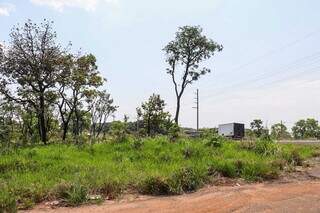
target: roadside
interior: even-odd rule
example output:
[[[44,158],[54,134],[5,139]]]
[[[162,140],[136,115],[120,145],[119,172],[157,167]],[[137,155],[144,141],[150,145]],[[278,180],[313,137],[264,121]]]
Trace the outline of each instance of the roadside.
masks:
[[[320,158],[310,161],[310,167],[297,167],[296,171],[292,173],[282,175],[279,180],[269,182],[239,185],[240,182],[230,182],[221,186],[209,186],[194,193],[179,196],[165,197],[157,197],[137,195],[127,195],[120,200],[116,201],[106,201],[100,205],[85,206],[74,208],[61,208],[53,209],[49,206],[44,204],[38,206],[34,209],[26,212],[37,213],[43,212],[54,213],[60,213],[73,212],[82,213],[89,212],[93,213],[108,212],[131,212],[135,213],[146,212],[320,212]]]

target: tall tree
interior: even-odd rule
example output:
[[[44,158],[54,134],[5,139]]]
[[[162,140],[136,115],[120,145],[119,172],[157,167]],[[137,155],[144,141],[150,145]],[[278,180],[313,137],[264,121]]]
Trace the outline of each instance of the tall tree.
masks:
[[[187,85],[191,84],[196,81],[202,76],[210,72],[210,69],[204,67],[200,68],[200,63],[214,55],[214,53],[222,51],[223,47],[212,40],[203,35],[202,30],[199,26],[186,26],[180,27],[176,35],[175,40],[171,41],[164,49],[166,53],[167,58],[166,60],[169,66],[167,69],[167,73],[171,76],[175,91],[176,99],[176,111],[174,120],[178,125],[179,119],[179,115],[181,102],[181,98],[184,92]],[[179,72],[179,66],[181,67]]]
[[[170,115],[169,113],[164,111],[165,106],[165,102],[161,99],[160,95],[153,94],[148,100],[147,102],[143,103],[142,104],[140,108],[138,106],[137,110],[137,114],[139,118],[142,118],[143,127],[146,131],[146,132],[149,136],[157,134],[160,134],[164,132],[167,127],[167,129],[169,128],[170,120]]]
[[[48,139],[47,136],[47,110],[49,106],[53,104],[54,99],[53,90],[57,82],[57,78],[61,70],[60,63],[61,57],[64,52],[59,44],[56,43],[56,34],[52,28],[52,22],[45,20],[39,26],[29,20],[22,26],[18,26],[13,28],[10,35],[11,41],[9,46],[7,46],[5,51],[2,51],[1,57],[2,59],[0,71],[0,76],[1,84],[0,89],[7,99],[12,100],[18,103],[31,105],[34,109],[37,115],[40,138],[43,143],[46,144]]]
[[[81,131],[81,121],[83,120],[81,117],[91,110],[90,108],[85,110],[85,103],[89,107],[89,103],[97,92],[97,88],[102,85],[105,80],[102,77],[99,72],[96,64],[96,60],[95,56],[91,54],[83,55],[79,54],[76,56],[70,55],[64,58],[63,62],[64,64],[63,70],[58,81],[59,83],[59,94],[60,100],[58,103],[58,105],[63,126],[63,138],[65,139],[69,126],[71,119],[73,119],[73,132],[75,137],[78,143],[78,137]]]

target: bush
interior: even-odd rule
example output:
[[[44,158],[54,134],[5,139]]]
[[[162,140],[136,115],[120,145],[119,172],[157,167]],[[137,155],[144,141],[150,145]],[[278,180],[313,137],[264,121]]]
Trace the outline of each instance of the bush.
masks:
[[[63,199],[67,206],[76,206],[80,204],[85,203],[87,200],[87,188],[82,185],[78,183],[61,183],[57,185],[55,189],[55,194],[57,198]]]
[[[1,189],[0,192],[0,213],[7,213],[16,212],[17,210],[16,201],[15,196],[14,196],[6,190]]]
[[[303,160],[301,156],[297,150],[295,150],[297,149],[293,150],[287,154],[285,156],[286,159],[288,163],[289,163],[295,166],[302,166],[303,162]]]
[[[162,177],[150,177],[141,183],[139,187],[141,193],[145,194],[158,195],[167,195],[171,194],[170,187],[166,179]]]
[[[143,141],[139,138],[134,138],[132,144],[133,149],[138,150],[140,150],[141,149],[143,145]]]
[[[123,142],[127,139],[128,133],[127,123],[119,121],[113,121],[111,125],[110,133],[113,137],[116,142]]]
[[[190,158],[199,156],[199,154],[200,154],[198,150],[197,150],[193,147],[188,147],[190,146],[186,147],[185,147],[182,152],[185,159],[189,159]]]
[[[218,148],[222,146],[225,139],[221,136],[217,134],[210,134],[204,139],[203,143],[204,142],[206,146],[212,147],[214,148]]]
[[[108,198],[106,199],[116,199],[122,192],[122,187],[120,183],[119,182],[111,181],[110,182],[104,183],[100,188],[99,192],[105,196]]]
[[[203,176],[199,172],[192,168],[184,168],[179,170],[171,175],[170,178],[156,177],[152,177],[147,179],[140,184],[140,192],[145,194],[158,195],[174,195],[181,194],[185,192],[191,192],[197,190],[203,183]]]
[[[238,173],[236,166],[234,162],[229,160],[230,161],[222,161],[222,162],[215,165],[216,170],[223,176],[232,178],[237,177]]]
[[[172,194],[181,194],[185,192],[191,192],[197,190],[203,183],[203,176],[197,170],[193,168],[187,167],[188,168],[183,168],[172,175],[172,176],[169,181],[170,190]]]
[[[259,139],[256,141],[250,141],[240,142],[238,146],[240,147],[238,148],[249,150],[247,151],[252,151],[256,152],[256,153],[264,156],[275,155],[281,153],[281,150],[279,145],[273,141],[268,139]]]
[[[168,131],[168,134],[169,140],[174,142],[175,141],[179,138],[180,128],[178,125],[174,123],[174,124],[171,125]]]

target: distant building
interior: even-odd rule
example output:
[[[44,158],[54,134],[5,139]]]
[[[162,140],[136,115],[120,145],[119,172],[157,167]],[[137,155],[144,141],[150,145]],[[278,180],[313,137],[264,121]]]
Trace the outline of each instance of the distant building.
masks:
[[[236,139],[240,139],[244,138],[245,134],[245,126],[244,124],[236,123],[231,123],[227,124],[223,124],[219,125],[218,130],[218,134],[222,136],[231,138]]]

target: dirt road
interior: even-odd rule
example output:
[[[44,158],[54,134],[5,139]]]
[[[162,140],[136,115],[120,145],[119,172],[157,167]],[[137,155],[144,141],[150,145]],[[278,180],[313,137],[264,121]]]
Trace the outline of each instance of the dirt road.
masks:
[[[292,183],[272,183],[256,184],[240,186],[225,186],[209,187],[192,194],[172,197],[150,197],[140,196],[132,201],[128,200],[106,202],[101,205],[95,206],[85,206],[77,208],[69,208],[49,209],[48,207],[40,206],[30,212],[64,213],[68,212],[83,213],[96,213],[109,212],[120,213],[130,212],[134,213],[155,212],[194,212],[198,213],[203,212],[320,212],[320,181],[311,180]]]

